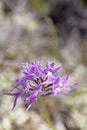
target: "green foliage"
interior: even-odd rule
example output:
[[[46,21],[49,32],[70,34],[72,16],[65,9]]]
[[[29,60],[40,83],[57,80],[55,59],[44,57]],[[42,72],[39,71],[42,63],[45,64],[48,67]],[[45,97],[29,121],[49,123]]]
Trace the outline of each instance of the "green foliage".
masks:
[[[50,8],[50,7],[47,1],[45,0],[29,0],[29,2],[32,8],[35,9],[37,10],[35,11],[37,11],[41,14],[47,14],[49,12]]]

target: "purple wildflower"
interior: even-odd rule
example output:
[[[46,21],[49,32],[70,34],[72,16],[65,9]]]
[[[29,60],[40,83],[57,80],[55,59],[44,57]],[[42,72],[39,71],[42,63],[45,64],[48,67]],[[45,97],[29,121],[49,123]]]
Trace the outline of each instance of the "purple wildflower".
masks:
[[[17,100],[20,96],[21,98],[21,102],[28,105],[27,110],[29,110],[29,109],[32,105],[32,104],[35,99],[37,103],[37,101],[39,96],[51,95],[56,96],[64,95],[66,93],[73,90],[72,86],[76,84],[68,84],[69,78],[69,76],[65,76],[67,77],[64,79],[63,78],[59,76],[58,71],[62,68],[60,67],[56,68],[54,67],[55,63],[54,62],[50,62],[49,59],[46,64],[46,65],[43,66],[42,64],[42,60],[40,59],[39,58],[38,62],[34,62],[30,64],[31,63],[24,63],[20,66],[20,70],[23,74],[23,76],[19,79],[16,80],[15,85],[12,91],[16,91],[12,93],[6,93],[7,95],[12,96],[16,99],[14,99],[13,110],[14,108],[15,107],[17,103]],[[67,87],[70,86],[72,87]]]

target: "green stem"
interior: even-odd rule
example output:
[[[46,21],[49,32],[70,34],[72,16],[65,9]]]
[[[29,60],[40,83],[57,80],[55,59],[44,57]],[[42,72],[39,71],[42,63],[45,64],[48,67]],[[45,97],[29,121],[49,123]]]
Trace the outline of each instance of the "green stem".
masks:
[[[42,99],[41,97],[41,101],[42,113],[44,118],[49,125],[52,129],[52,130],[56,130],[54,125],[52,121],[50,116],[50,112],[48,110],[47,112],[46,104],[43,97]]]
[[[49,27],[52,39],[53,43],[53,49],[52,47],[53,56],[58,59],[59,55],[59,46],[57,33],[56,29],[52,20],[48,17],[45,18],[45,19]]]

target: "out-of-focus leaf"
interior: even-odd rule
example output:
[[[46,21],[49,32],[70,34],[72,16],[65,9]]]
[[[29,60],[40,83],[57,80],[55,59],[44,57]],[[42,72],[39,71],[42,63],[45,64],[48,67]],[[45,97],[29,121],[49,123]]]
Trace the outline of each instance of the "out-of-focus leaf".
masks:
[[[33,9],[37,9],[35,10],[37,11],[41,14],[47,14],[49,12],[50,8],[50,6],[47,1],[43,0],[29,0],[29,2]]]
[[[87,94],[87,90],[78,90],[80,91],[76,91],[68,94],[68,96],[73,97],[71,98],[75,98],[77,96],[84,95],[82,94]]]

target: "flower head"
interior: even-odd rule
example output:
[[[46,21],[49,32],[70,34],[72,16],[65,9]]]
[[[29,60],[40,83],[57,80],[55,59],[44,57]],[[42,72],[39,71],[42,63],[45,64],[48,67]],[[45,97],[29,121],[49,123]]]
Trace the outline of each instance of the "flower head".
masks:
[[[55,63],[48,60],[45,66],[42,65],[42,61],[40,58],[37,62],[29,63],[25,63],[21,64],[20,68],[19,68],[20,70],[23,74],[23,76],[15,81],[15,85],[12,91],[16,91],[12,93],[6,93],[7,95],[12,96],[16,99],[14,99],[13,110],[17,103],[17,100],[20,96],[21,98],[22,103],[23,103],[28,105],[27,110],[31,107],[34,100],[37,102],[39,96],[44,96],[49,95],[58,96],[63,95],[68,92],[73,90],[72,86],[76,85],[74,84],[68,84],[69,78],[71,77],[67,76],[64,80],[61,76],[60,77],[58,73],[61,68],[61,67],[56,68],[54,67]]]

